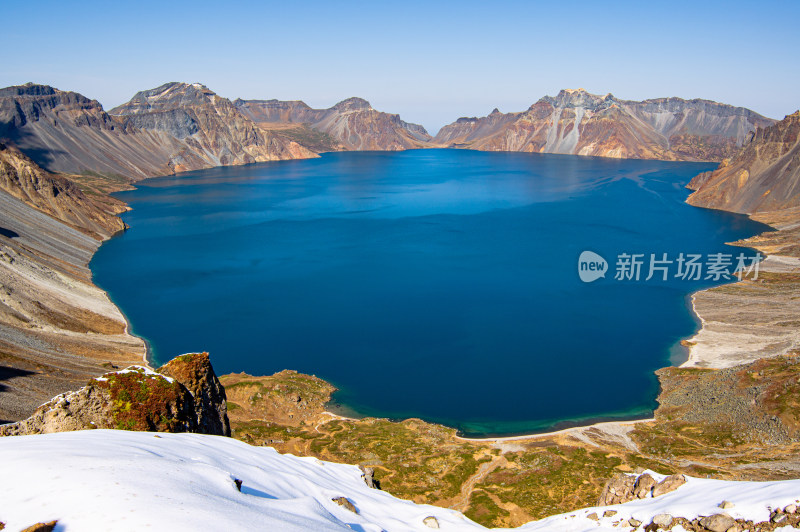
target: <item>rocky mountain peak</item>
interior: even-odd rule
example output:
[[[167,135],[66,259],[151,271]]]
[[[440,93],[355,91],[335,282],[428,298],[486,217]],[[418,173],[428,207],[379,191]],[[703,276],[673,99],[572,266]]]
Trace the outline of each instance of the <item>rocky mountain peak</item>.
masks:
[[[109,114],[124,115],[142,113],[153,111],[159,111],[206,103],[213,100],[216,94],[203,84],[199,83],[168,82],[158,87],[136,93],[130,101],[111,110]]]
[[[343,112],[349,111],[366,110],[372,109],[371,104],[366,100],[362,98],[356,97],[351,97],[340,102],[333,106],[332,110],[333,109]]]
[[[594,110],[609,106],[613,101],[613,97],[610,93],[604,96],[597,95],[590,93],[582,88],[577,89],[562,89],[555,98],[546,96],[540,100],[549,103],[555,107],[566,108],[572,108],[581,107]]]
[[[23,85],[7,87],[7,88],[0,89],[0,97],[21,96],[45,96],[54,95],[59,91],[51,86],[38,84],[31,82],[29,82]]]

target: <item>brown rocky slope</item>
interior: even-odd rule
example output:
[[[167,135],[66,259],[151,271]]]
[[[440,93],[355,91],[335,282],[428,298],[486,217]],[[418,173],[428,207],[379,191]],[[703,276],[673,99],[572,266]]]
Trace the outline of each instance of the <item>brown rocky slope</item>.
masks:
[[[92,284],[88,262],[102,241],[123,228],[123,223],[114,215],[124,208],[121,203],[84,193],[73,181],[44,171],[28,158],[12,148],[1,147],[0,152],[0,420],[17,420],[28,415],[45,400],[59,393],[76,388],[90,377],[107,371],[103,366],[141,362],[145,352],[143,341],[128,334],[126,319],[102,291]]]
[[[770,126],[759,129],[742,150],[732,158],[723,162],[717,170],[699,175],[690,182],[689,187],[696,191],[687,199],[690,204],[745,213],[773,211],[800,206],[800,110]]]
[[[328,136],[331,141],[329,151],[334,149],[355,150],[399,150],[428,147],[431,137],[422,126],[405,122],[397,115],[374,110],[369,102],[361,98],[353,97],[342,101],[328,109],[313,109],[301,101],[255,100],[243,100],[239,99],[234,102],[238,109],[264,127],[273,128],[280,126],[290,126],[299,127],[304,125]]]
[[[264,131],[236,110],[229,100],[221,98],[200,84],[170,83],[156,89],[139,93],[131,101],[115,110],[116,115],[136,114],[135,118],[108,114],[99,103],[74,92],[62,91],[49,86],[30,84],[0,89],[0,140],[17,147],[41,166],[50,171],[74,174],[96,174],[133,180],[226,164],[239,164],[261,161],[313,157],[314,153],[288,138]]]
[[[563,90],[555,97],[545,96],[524,112],[503,114],[496,109],[488,116],[480,118],[462,118],[442,128],[433,141],[450,147],[495,151],[516,151],[646,159],[718,161],[733,155],[755,129],[775,122],[752,111],[706,100],[685,100],[678,98],[662,98],[638,102],[619,99],[610,94],[603,96],[591,94],[583,89]]]

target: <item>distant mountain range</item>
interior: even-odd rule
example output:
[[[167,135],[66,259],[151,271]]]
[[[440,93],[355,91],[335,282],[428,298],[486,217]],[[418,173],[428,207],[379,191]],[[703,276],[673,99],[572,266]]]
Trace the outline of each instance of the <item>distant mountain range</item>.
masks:
[[[233,102],[241,112],[260,125],[267,128],[290,124],[308,126],[329,136],[332,149],[359,150],[399,150],[428,147],[432,138],[422,126],[402,121],[398,115],[376,111],[365,99],[353,97],[345,100],[328,109],[313,109],[301,101],[257,100],[244,100],[238,99]]]
[[[771,125],[774,121],[745,108],[735,107],[706,100],[685,100],[678,98],[662,98],[638,102],[621,100],[610,94],[600,96],[579,90],[563,90],[555,97],[545,96],[522,112],[504,114],[496,110],[483,118],[462,118],[442,128],[433,142],[449,147],[496,151],[514,151],[628,158],[679,160],[717,161],[732,156],[756,128]]]
[[[525,111],[511,114],[495,111],[483,118],[462,118],[444,127],[432,138],[422,126],[402,121],[398,115],[377,111],[363,98],[349,98],[328,109],[314,109],[301,101],[257,100],[231,100],[221,97],[202,84],[172,83],[137,93],[130,101],[107,112],[96,100],[44,85],[29,84],[0,89],[0,140],[14,146],[48,171],[75,174],[98,174],[131,180],[216,166],[313,157],[322,152],[342,150],[397,150],[434,147],[588,155],[622,158],[717,161],[731,157],[760,129],[776,122],[747,109],[704,100],[658,99],[639,102],[620,100],[609,94],[599,97],[582,89],[561,91],[556,97],[545,96]]]

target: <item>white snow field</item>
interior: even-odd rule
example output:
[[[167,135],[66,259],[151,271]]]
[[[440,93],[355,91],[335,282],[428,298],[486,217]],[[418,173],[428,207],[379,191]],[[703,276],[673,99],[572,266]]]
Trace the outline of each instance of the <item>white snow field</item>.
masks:
[[[387,493],[367,487],[357,467],[280,454],[271,448],[251,446],[230,438],[193,434],[173,434],[100,430],[0,438],[0,522],[6,523],[6,531],[17,531],[38,522],[58,520],[57,532],[166,530],[173,531],[280,531],[284,530],[315,531],[337,530],[380,531],[431,530],[422,520],[434,515],[441,530],[485,530],[456,511],[400,500]],[[609,507],[580,510],[523,525],[520,530],[567,531],[631,530],[612,523],[632,517],[646,523],[660,513],[691,518],[723,511],[717,505],[725,499],[735,506],[725,511],[732,516],[760,521],[769,519],[770,509],[796,503],[800,498],[800,480],[769,482],[733,482],[689,478],[687,483],[674,492],[662,496]],[[337,497],[347,497],[357,509],[357,514],[331,500]],[[607,508],[619,512],[611,518],[601,517]],[[600,516],[598,522],[585,517],[593,512]],[[243,481],[241,492],[236,489],[235,478]]]

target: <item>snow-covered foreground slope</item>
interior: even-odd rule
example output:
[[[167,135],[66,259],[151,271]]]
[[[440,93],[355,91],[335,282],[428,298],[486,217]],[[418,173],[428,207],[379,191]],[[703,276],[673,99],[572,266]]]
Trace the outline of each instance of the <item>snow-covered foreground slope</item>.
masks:
[[[59,520],[58,531],[193,530],[358,530],[362,531],[429,530],[422,520],[434,515],[442,530],[478,530],[483,528],[456,512],[401,500],[366,485],[357,467],[280,454],[269,448],[253,447],[230,438],[192,434],[162,434],[101,430],[51,434],[0,438],[0,461],[3,481],[0,485],[0,522],[5,522],[8,530],[19,530],[36,522]],[[734,503],[729,515],[761,521],[769,519],[770,508],[792,504],[800,497],[800,480],[762,483],[689,479],[688,483],[668,495],[605,508],[584,510],[525,525],[522,529],[556,531],[621,530],[611,524],[631,516],[647,524],[655,514],[665,513],[690,518],[722,511],[717,506],[723,499]],[[347,497],[358,510],[358,515],[332,501],[336,497]],[[611,518],[602,518],[606,508],[619,512]],[[600,516],[599,522],[585,517],[594,511]],[[236,489],[235,478],[243,481],[241,492]]]

